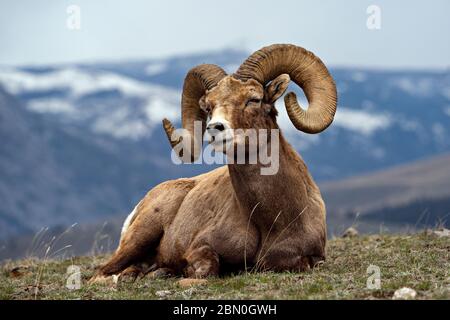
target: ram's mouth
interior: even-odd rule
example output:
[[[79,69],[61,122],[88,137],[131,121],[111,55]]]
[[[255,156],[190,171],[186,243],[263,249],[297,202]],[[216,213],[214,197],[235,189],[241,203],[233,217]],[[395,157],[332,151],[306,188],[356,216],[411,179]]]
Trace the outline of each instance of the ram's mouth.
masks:
[[[220,151],[224,151],[228,149],[233,140],[233,136],[229,135],[219,134],[220,135],[210,136],[209,139],[209,144],[215,149]]]

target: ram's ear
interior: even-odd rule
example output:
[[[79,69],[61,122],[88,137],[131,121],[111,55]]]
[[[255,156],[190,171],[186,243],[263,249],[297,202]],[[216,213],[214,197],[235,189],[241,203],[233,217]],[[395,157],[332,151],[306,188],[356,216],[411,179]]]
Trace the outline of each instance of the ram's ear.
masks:
[[[204,94],[199,100],[199,106],[202,111],[207,112],[208,112],[207,108],[206,107],[206,97]]]
[[[289,84],[290,80],[290,78],[288,74],[283,74],[272,80],[267,86],[266,85],[264,98],[266,103],[272,104],[279,98],[283,95],[287,88]]]

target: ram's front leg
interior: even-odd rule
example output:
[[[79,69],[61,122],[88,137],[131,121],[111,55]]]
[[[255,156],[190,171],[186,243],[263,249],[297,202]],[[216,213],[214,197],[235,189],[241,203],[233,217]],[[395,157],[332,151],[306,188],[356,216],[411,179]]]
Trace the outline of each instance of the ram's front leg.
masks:
[[[195,246],[191,246],[191,249],[189,249],[185,257],[187,265],[184,271],[185,275],[190,278],[202,278],[219,275],[219,257],[217,253],[212,249],[210,245],[206,244]]]

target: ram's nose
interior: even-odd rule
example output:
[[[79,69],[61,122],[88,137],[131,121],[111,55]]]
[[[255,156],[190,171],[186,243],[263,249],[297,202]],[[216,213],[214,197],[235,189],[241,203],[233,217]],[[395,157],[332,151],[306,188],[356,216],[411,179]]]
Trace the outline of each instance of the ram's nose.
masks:
[[[226,128],[225,124],[221,122],[213,122],[208,124],[206,129],[210,132],[210,131],[214,131],[219,132],[224,131]]]

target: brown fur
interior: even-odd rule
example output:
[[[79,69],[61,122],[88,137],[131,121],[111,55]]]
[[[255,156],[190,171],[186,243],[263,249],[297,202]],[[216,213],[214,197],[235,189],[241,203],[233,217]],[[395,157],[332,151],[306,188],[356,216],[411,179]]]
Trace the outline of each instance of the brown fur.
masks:
[[[217,275],[227,266],[241,269],[252,266],[258,269],[281,271],[285,270],[302,271],[315,265],[325,258],[326,233],[325,208],[320,192],[302,159],[280,134],[280,166],[277,175],[260,175],[261,164],[231,164],[192,178],[169,181],[158,185],[147,194],[137,207],[137,213],[122,238],[118,249],[107,263],[98,270],[97,278],[120,273],[131,265],[135,265],[145,261],[159,268],[168,268],[176,274],[183,273],[190,277],[200,278]],[[285,92],[290,77],[283,75],[274,80],[265,89],[253,79],[244,82],[228,76],[221,80],[218,85],[207,93],[200,103],[203,109],[212,114],[220,109],[234,128],[278,129],[274,102]],[[262,102],[247,102],[253,98],[261,98]]]

